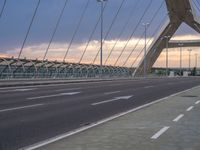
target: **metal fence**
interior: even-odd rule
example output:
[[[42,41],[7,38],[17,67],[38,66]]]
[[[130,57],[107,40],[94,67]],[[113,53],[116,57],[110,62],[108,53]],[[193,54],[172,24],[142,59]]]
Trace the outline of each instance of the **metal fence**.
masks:
[[[101,76],[104,77],[130,77],[132,74],[132,69],[124,67],[103,66],[102,69],[102,73],[101,71],[101,67],[98,65],[83,64],[69,63],[53,61],[28,60],[26,59],[4,58],[0,58],[0,77],[1,79],[12,78],[97,78]]]

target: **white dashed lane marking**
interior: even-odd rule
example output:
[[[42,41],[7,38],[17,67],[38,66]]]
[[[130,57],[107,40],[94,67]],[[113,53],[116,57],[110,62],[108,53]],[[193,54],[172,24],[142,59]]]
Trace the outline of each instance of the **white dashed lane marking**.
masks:
[[[108,95],[119,93],[121,91],[114,91],[112,92],[107,92],[103,94]]]
[[[184,117],[184,114],[180,114],[180,115],[176,117],[176,118],[172,121],[177,122],[183,117]]]
[[[164,127],[151,137],[151,139],[157,139],[158,138],[170,128],[169,126],[166,126]]]
[[[199,104],[200,102],[200,101],[198,101],[194,104]]]
[[[189,111],[188,112],[192,110],[194,107],[195,106],[191,106],[185,111]]]
[[[31,108],[41,106],[45,104],[36,104],[34,105],[30,105],[18,107],[5,109],[0,110],[0,113],[3,112],[11,111],[23,109]]]

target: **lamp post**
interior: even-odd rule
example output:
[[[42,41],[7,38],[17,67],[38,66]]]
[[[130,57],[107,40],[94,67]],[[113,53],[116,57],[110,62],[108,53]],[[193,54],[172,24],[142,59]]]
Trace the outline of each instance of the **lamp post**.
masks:
[[[189,55],[189,71],[191,71],[191,55],[192,49],[188,49]]]
[[[182,48],[183,44],[181,43],[178,44],[180,48],[180,77],[182,73]]]
[[[198,54],[196,52],[195,57],[195,68],[197,68],[198,64]]]
[[[149,25],[149,23],[143,23],[142,25],[144,26],[145,30],[145,42],[144,55],[144,77],[146,77],[147,71],[146,73],[147,69],[146,71],[147,65],[146,55],[147,51],[147,29]]]
[[[170,39],[171,36],[164,36],[164,39],[166,39],[166,78],[168,75],[168,51],[169,43],[168,43]]]
[[[103,71],[102,67],[103,55],[103,12],[104,2],[108,0],[97,0],[97,3],[98,1],[101,5],[101,39],[100,54],[100,76],[102,79],[102,69]]]

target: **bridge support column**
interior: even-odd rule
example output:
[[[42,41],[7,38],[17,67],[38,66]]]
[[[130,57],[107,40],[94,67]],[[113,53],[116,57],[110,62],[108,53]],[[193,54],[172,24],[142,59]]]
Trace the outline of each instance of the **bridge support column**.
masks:
[[[192,28],[199,33],[200,33],[200,18],[196,16],[195,10],[194,9],[192,5],[192,1],[190,0],[165,0],[169,15],[170,21],[163,31],[161,31],[161,32],[157,39],[156,38],[150,47],[149,47],[146,58],[147,64],[147,70],[145,70],[149,73],[150,72],[152,67],[158,58],[162,51],[166,46],[166,39],[165,39],[162,37],[168,36],[172,37],[175,33],[181,24],[181,23],[185,22],[187,24]],[[144,71],[144,58],[143,58],[140,63],[137,69],[134,71],[133,76],[141,76]],[[170,39],[171,38],[167,39],[170,40]]]

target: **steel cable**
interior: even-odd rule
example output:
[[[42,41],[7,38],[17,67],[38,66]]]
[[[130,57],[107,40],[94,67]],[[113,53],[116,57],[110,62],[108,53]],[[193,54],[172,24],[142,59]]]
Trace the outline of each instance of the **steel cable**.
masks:
[[[101,15],[100,15],[97,22],[94,27],[91,34],[90,35],[90,36],[86,44],[86,46],[84,50],[82,55],[81,56],[80,61],[79,59],[79,63],[81,63],[84,57],[86,52],[89,45],[96,30],[101,18]],[[107,3],[104,5],[103,12],[105,10]]]
[[[29,24],[28,30],[25,37],[24,42],[23,40],[22,46],[19,53],[18,58],[19,59],[22,53],[24,47],[29,34],[33,23],[37,12],[39,7],[40,3],[41,0],[38,0],[36,7],[34,11],[34,13],[31,20],[30,25]]]
[[[200,2],[197,0],[196,1],[200,8]]]
[[[157,32],[161,27],[163,23],[166,19],[168,16],[167,14],[162,21],[160,23],[153,33],[152,36],[153,38],[157,33]],[[138,59],[140,55],[141,55],[144,50],[144,47],[137,56],[133,63],[132,63],[131,67],[133,67]],[[147,43],[147,46],[151,40],[150,38]]]
[[[4,0],[4,2],[2,8],[0,12],[0,18],[1,18],[5,8],[7,0]]]
[[[64,63],[67,56],[72,44],[77,33],[79,29],[85,14],[89,4],[90,0],[87,0],[87,2],[81,15],[80,19],[76,28],[74,32],[71,40],[69,44],[63,59],[63,61]]]
[[[196,0],[196,1],[193,0],[193,2],[199,12],[200,12],[200,8],[198,7],[200,7],[200,3]]]
[[[107,63],[107,62],[112,54],[116,46],[120,40],[120,39],[124,32],[131,20],[131,16],[132,18],[134,13],[135,13],[137,6],[140,1],[136,1],[136,2],[128,17],[128,18],[121,31],[120,32],[119,36],[117,37],[119,37],[118,40],[116,40],[113,46],[110,51],[110,52],[105,61],[104,64],[105,66]]]
[[[67,4],[68,2],[68,0],[65,0],[64,6],[63,7],[58,18],[56,25],[53,31],[53,33],[50,39],[50,41],[48,45],[44,55],[43,60],[44,61],[46,57],[48,52],[53,40],[56,33],[59,25],[64,12]]]
[[[149,23],[150,23],[150,26],[158,14],[164,4],[164,3],[163,1],[157,10],[154,14]],[[128,61],[130,58],[133,52],[134,52],[141,40],[142,39],[138,40],[137,44],[135,46],[131,52],[128,56],[126,60],[124,62],[122,66],[125,66]],[[143,35],[142,36],[145,34],[143,32]],[[142,38],[143,37],[141,37],[141,38]]]
[[[118,8],[117,12],[112,21],[110,26],[109,27],[108,32],[107,32],[103,41],[103,45],[105,41],[110,33],[111,30],[118,16],[123,5],[125,1],[126,0],[122,0],[122,1],[119,8]],[[95,63],[100,51],[100,49],[99,49],[94,59],[92,64],[94,64]]]
[[[114,64],[115,67],[121,57],[123,53],[128,45],[133,36],[141,23],[144,17],[149,9],[151,4],[152,4],[153,0],[150,0],[150,1],[145,9],[145,10],[142,15],[142,16],[134,29],[126,43],[121,52]]]

